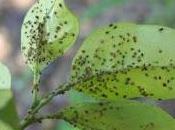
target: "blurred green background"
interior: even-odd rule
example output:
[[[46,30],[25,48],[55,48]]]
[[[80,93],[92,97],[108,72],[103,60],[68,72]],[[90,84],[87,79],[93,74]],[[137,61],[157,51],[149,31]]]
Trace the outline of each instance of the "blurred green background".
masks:
[[[163,25],[175,28],[175,0],[65,0],[69,8],[79,17],[81,29],[80,31],[80,35],[74,47],[67,52],[64,56],[59,58],[44,71],[42,78],[42,87],[41,89],[43,94],[51,90],[67,80],[69,77],[70,67],[72,59],[82,42],[88,35],[91,32],[96,28],[114,22],[132,22],[142,24],[152,24]],[[30,105],[31,101],[31,96],[32,74],[30,69],[24,64],[24,60],[21,54],[20,49],[20,30],[24,16],[27,11],[36,0],[0,0],[0,61],[7,65],[11,71],[13,78],[12,76],[13,91],[15,95],[15,99],[17,103],[17,109],[20,116],[22,118]],[[58,130],[58,121],[46,121],[41,125],[37,124],[33,125],[26,130]],[[53,112],[58,110],[66,103],[66,98],[58,96],[54,101],[49,104],[51,105],[43,110],[45,113],[49,111]],[[167,110],[173,115],[175,115],[175,102],[171,101],[168,101],[160,104],[163,108]]]

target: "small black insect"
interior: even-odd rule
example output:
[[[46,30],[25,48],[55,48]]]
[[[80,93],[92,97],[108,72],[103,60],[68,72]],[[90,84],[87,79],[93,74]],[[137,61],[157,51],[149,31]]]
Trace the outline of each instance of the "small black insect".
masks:
[[[165,28],[159,28],[159,30],[161,33],[164,29]]]

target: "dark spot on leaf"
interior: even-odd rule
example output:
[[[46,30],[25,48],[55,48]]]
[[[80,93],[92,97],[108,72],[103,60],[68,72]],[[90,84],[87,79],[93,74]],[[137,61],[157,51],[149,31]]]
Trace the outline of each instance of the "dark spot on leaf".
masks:
[[[161,33],[164,29],[165,28],[159,28],[159,30]]]
[[[137,37],[135,36],[133,36],[133,40],[136,44],[137,40]]]
[[[63,7],[61,3],[60,2],[59,6],[61,9]]]

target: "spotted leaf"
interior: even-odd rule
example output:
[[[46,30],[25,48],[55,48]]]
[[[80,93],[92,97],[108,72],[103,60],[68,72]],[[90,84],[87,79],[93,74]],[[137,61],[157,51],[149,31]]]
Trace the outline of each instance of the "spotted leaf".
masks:
[[[62,110],[58,116],[61,117],[67,121],[68,121],[73,125],[81,129],[86,130],[160,130],[175,129],[175,120],[169,115],[165,112],[158,108],[154,106],[151,106],[136,102],[132,101],[121,100],[117,102],[107,101],[98,101],[100,100],[94,102],[88,101],[90,102],[83,102],[79,104],[75,104],[70,106],[70,107],[65,108],[63,111]]]
[[[10,89],[11,85],[11,78],[9,70],[3,65],[0,62],[0,128],[3,130],[20,130],[18,117],[17,115],[15,106],[14,102],[13,95]]]
[[[128,98],[139,97],[143,96],[150,97],[157,99],[167,99],[175,97],[175,80],[175,58],[174,54],[175,50],[175,30],[165,27],[153,25],[142,25],[128,24],[122,23],[124,24],[111,24],[107,27],[99,29],[90,35],[85,41],[78,52],[73,61],[71,77],[71,81],[78,83],[74,87],[76,90],[84,92],[94,96],[113,99],[122,98]]]
[[[33,69],[31,70],[38,70],[40,71],[53,61],[58,57],[64,54],[71,46],[75,41],[77,37],[79,30],[79,24],[77,19],[67,8],[64,3],[64,0],[38,0],[28,12],[24,20],[21,33],[21,41],[22,43],[21,48],[24,55],[26,59],[27,64]]]

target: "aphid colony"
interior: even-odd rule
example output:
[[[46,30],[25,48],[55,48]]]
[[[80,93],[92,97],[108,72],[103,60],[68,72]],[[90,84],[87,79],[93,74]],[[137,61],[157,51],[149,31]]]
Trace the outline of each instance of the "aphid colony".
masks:
[[[28,64],[32,69],[33,70],[37,68],[41,70],[46,67],[49,63],[56,59],[59,56],[63,55],[63,54],[74,42],[78,34],[79,29],[78,22],[76,18],[65,6],[63,2],[63,1],[58,0],[54,1],[48,1],[47,4],[43,0],[39,0],[29,11],[26,16],[23,24],[22,31],[22,37],[21,39],[22,45],[21,47],[25,57],[26,57],[26,61]]]
[[[74,59],[72,67],[72,77],[71,77],[73,81],[77,80],[78,83],[74,87],[76,90],[87,93],[96,97],[106,98],[113,99],[125,98],[142,97],[151,97],[159,100],[173,98],[175,93],[173,86],[175,85],[175,78],[174,74],[175,70],[175,60],[173,56],[174,51],[169,47],[174,45],[174,41],[166,41],[171,35],[175,34],[174,30],[168,28],[164,28],[157,26],[153,26],[129,24],[110,24],[109,26],[98,30],[91,35],[83,44],[78,53]],[[152,40],[152,36],[150,34],[154,34],[156,38]],[[149,28],[149,33],[147,31]]]

